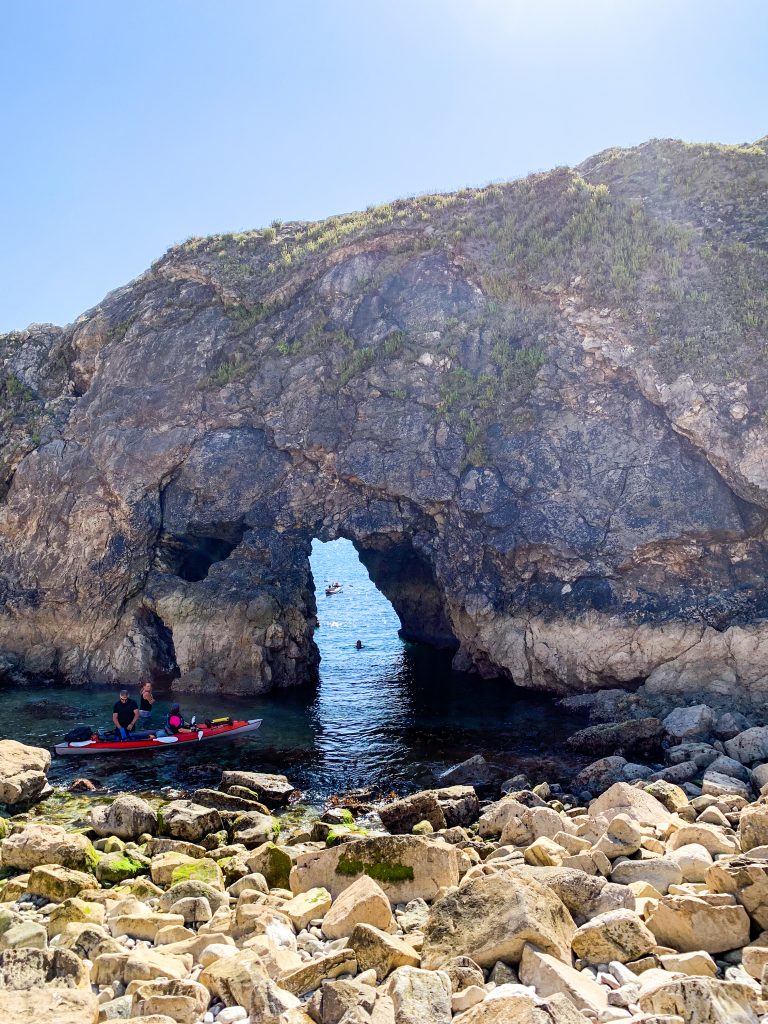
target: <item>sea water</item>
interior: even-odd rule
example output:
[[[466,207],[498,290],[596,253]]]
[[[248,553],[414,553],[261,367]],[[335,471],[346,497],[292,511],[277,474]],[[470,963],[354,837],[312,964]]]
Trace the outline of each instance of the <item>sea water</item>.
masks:
[[[588,760],[567,753],[563,744],[567,735],[586,724],[582,718],[563,712],[549,697],[518,688],[508,679],[487,681],[450,670],[450,654],[404,642],[398,635],[399,620],[391,605],[374,586],[349,540],[313,544],[311,563],[316,586],[319,624],[315,637],[321,656],[318,687],[287,688],[250,698],[174,694],[186,718],[221,715],[264,719],[260,731],[238,740],[200,745],[197,749],[140,755],[54,758],[50,782],[63,785],[82,775],[109,789],[157,790],[166,787],[188,789],[215,784],[222,768],[283,772],[314,803],[355,788],[371,788],[379,793],[406,792],[434,785],[441,771],[477,753],[501,764],[510,775],[524,770],[535,780],[565,778]],[[0,735],[51,748],[76,723],[108,728],[118,688],[57,688],[3,690]],[[158,694],[155,724],[161,724],[170,702],[168,696]],[[325,587],[338,580],[342,591],[326,598]]]

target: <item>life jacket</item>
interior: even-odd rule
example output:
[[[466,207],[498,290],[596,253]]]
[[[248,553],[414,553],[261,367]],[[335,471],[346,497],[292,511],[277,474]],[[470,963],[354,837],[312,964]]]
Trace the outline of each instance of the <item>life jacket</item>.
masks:
[[[173,734],[177,733],[184,724],[183,717],[177,713],[169,713],[166,718],[166,727],[169,732]]]

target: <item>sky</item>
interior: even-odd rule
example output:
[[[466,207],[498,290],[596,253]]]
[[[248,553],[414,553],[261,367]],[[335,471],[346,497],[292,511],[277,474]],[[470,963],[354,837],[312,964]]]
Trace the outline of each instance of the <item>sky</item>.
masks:
[[[23,328],[30,322],[67,323],[142,271],[169,247],[192,235],[256,228],[277,220],[312,220],[409,195],[485,184],[580,161],[609,146],[633,146],[655,136],[738,144],[768,134],[768,4],[759,0],[393,0],[0,0],[0,331]]]

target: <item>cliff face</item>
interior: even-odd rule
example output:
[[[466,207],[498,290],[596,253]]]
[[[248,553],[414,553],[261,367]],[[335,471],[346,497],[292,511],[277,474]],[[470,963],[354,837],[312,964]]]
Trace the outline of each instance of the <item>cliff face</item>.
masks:
[[[179,687],[249,693],[314,678],[318,659],[311,635],[315,604],[308,557],[312,538],[348,537],[402,619],[404,635],[455,650],[455,665],[561,693],[648,677],[648,689],[713,691],[759,700],[768,692],[768,390],[768,146],[718,147],[664,141],[598,155],[576,170],[560,169],[507,185],[409,200],[315,224],[288,224],[248,233],[189,240],[67,328],[37,327],[0,338],[4,378],[0,561],[0,644],[6,676],[71,680],[176,679]]]

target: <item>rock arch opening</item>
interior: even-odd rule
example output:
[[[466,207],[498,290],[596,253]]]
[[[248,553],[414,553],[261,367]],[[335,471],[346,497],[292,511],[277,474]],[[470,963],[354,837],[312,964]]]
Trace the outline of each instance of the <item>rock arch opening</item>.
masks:
[[[226,560],[242,541],[245,533],[245,526],[240,523],[221,523],[207,526],[199,531],[191,531],[185,534],[177,534],[163,530],[159,536],[156,549],[155,567],[162,572],[170,573],[188,582],[198,582],[206,578],[213,564]]]
[[[318,602],[318,616],[322,619],[326,585],[338,578],[331,567],[337,562],[331,552],[338,552],[339,565],[352,565],[359,560],[375,590],[385,598],[394,613],[392,624],[403,640],[453,652],[459,647],[446,611],[443,597],[428,560],[418,552],[410,538],[403,534],[374,534],[362,536],[319,537],[313,545],[312,567]]]

